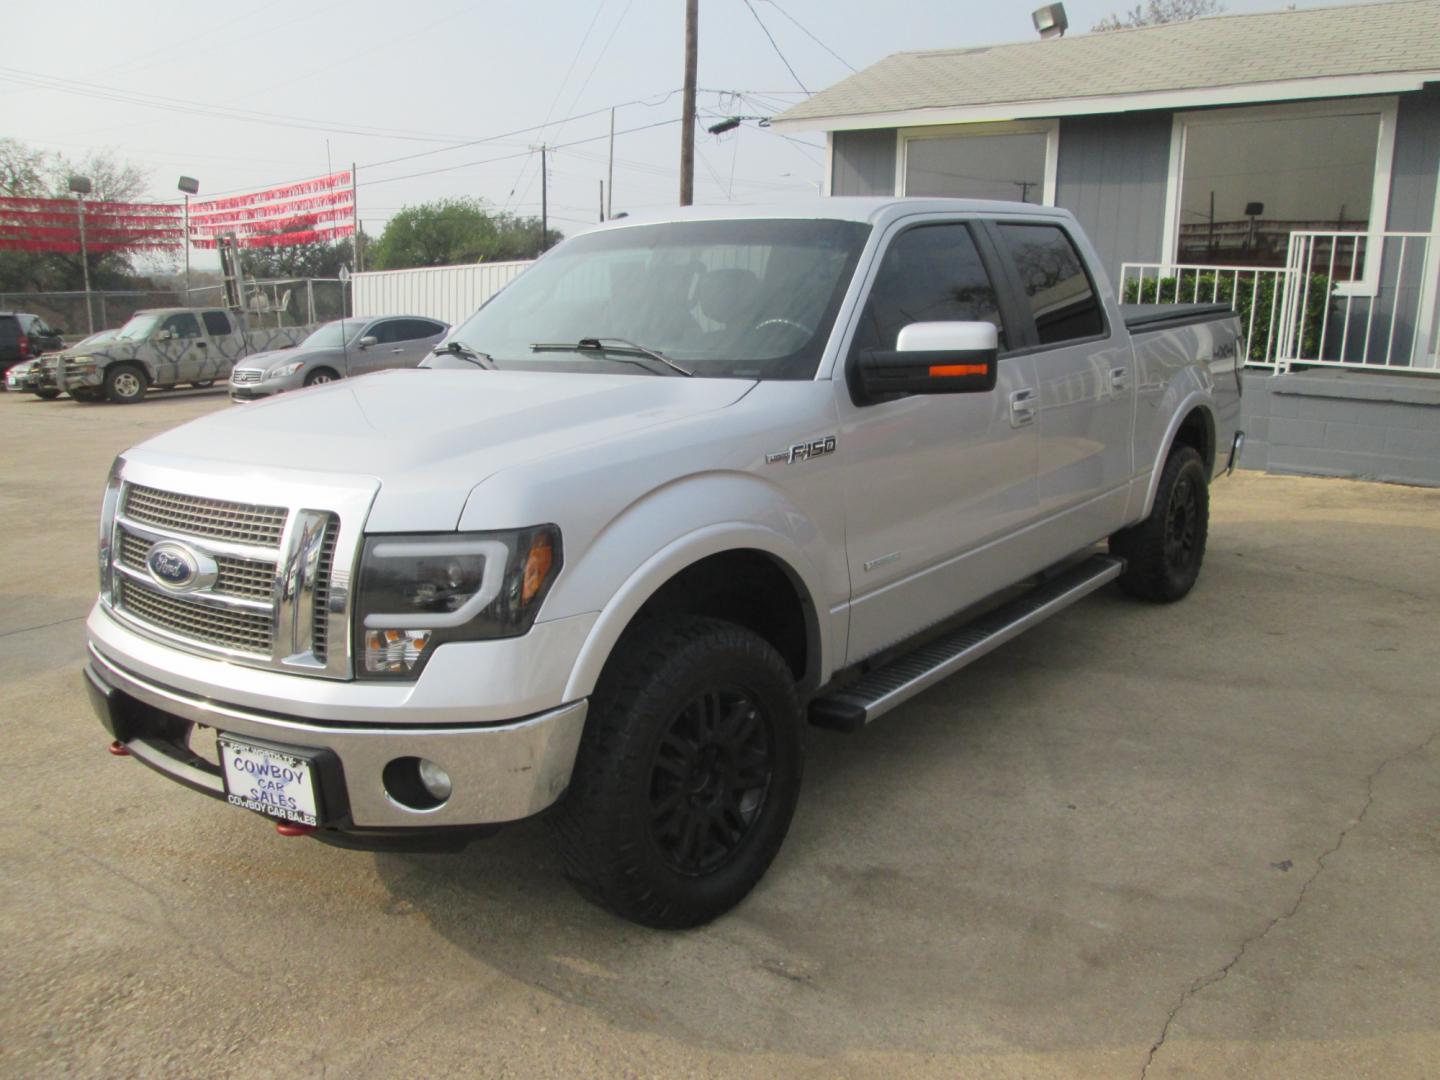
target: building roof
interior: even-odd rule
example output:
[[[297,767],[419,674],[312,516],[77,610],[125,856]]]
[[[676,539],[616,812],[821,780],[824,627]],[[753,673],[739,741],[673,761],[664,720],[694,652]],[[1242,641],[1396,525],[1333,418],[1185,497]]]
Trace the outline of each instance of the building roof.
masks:
[[[1399,2],[1222,16],[1174,24],[1019,43],[894,54],[775,117],[775,126],[784,129],[826,130],[1067,115],[1414,90],[1440,77],[1440,0],[1403,0]]]

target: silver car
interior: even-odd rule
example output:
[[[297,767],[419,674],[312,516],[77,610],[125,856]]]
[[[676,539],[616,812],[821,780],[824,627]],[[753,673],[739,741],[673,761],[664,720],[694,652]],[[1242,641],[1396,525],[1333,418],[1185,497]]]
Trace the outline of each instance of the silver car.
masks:
[[[230,396],[234,401],[249,401],[300,388],[385,369],[417,366],[449,331],[448,324],[421,316],[385,316],[366,319],[341,319],[322,325],[295,348],[257,353],[244,359],[231,373]]]

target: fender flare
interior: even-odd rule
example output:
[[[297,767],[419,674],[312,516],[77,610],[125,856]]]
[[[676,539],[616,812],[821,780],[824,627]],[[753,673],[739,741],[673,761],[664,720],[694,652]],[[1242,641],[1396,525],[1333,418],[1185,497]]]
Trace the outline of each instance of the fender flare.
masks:
[[[829,669],[830,644],[814,597],[821,595],[816,577],[798,551],[782,535],[752,523],[735,521],[706,525],[679,536],[650,556],[627,577],[599,614],[571,668],[563,699],[571,702],[590,695],[617,642],[646,602],[664,585],[684,569],[710,556],[738,550],[754,550],[772,556],[791,579],[807,607],[807,637],[817,653],[806,676],[810,682]]]
[[[1185,419],[1197,408],[1201,409],[1208,425],[1212,445],[1215,437],[1215,404],[1212,396],[1204,390],[1192,389],[1173,411],[1164,435],[1159,444],[1158,455],[1151,468],[1143,508],[1138,520],[1145,520],[1151,513],[1164,465],[1174,444],[1176,436]]]

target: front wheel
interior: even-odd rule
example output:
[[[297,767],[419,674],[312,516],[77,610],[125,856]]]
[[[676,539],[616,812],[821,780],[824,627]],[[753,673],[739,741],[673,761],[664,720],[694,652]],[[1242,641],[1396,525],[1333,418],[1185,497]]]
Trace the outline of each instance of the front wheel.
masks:
[[[570,788],[552,820],[568,877],[587,898],[625,918],[650,927],[676,929],[705,924],[738,904],[766,872],[787,832],[798,797],[802,773],[801,712],[791,671],[764,639],[740,626],[707,617],[662,619],[627,633],[596,689]]]
[[[143,399],[150,382],[143,368],[130,364],[116,364],[107,369],[104,379],[104,394],[111,402],[119,404],[128,404],[137,402]]]
[[[326,384],[335,381],[338,377],[336,373],[326,368],[319,368],[306,375],[303,386],[307,387]]]
[[[52,400],[57,399],[60,395],[60,390],[52,388],[44,388],[33,391],[36,396],[43,400]]]
[[[1195,449],[1184,445],[1173,450],[1165,463],[1150,515],[1145,520],[1110,537],[1109,551],[1127,561],[1118,583],[1134,596],[1156,602],[1172,602],[1183,598],[1195,584],[1203,561],[1208,533],[1208,480],[1203,460]]]

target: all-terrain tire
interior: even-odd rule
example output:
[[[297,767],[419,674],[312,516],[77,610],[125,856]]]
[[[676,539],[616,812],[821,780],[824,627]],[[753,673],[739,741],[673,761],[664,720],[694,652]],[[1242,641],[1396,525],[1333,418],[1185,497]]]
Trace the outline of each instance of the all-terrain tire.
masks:
[[[33,391],[34,395],[43,400],[56,400],[60,395],[60,390],[52,388],[43,388]]]
[[[1208,533],[1208,479],[1201,454],[1187,445],[1174,448],[1164,466],[1150,515],[1146,519],[1110,537],[1109,551],[1126,560],[1126,569],[1119,579],[1120,586],[1135,597],[1166,604],[1183,598],[1195,584],[1203,561]]]
[[[802,715],[792,673],[775,649],[752,631],[718,619],[690,616],[655,620],[626,632],[594,693],[570,787],[551,819],[567,876],[586,898],[629,920],[654,928],[677,929],[705,924],[738,904],[766,872],[786,835],[798,797],[802,773]]]
[[[104,392],[107,399],[115,404],[130,404],[142,401],[149,386],[149,379],[144,369],[136,364],[123,363],[112,365],[106,369],[104,380]]]

